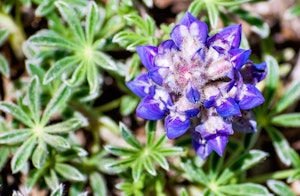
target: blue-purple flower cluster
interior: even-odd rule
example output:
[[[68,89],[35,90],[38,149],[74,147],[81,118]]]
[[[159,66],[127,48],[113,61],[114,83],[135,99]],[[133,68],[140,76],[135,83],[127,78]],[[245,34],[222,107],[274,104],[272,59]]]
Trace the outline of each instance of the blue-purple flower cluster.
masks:
[[[137,52],[143,64],[149,72],[140,75],[135,79],[126,84],[129,88],[142,99],[137,108],[137,116],[150,120],[158,120],[165,117],[164,123],[166,130],[166,134],[169,139],[177,138],[190,130],[191,132],[193,145],[198,154],[204,159],[213,151],[221,156],[228,141],[228,136],[233,134],[233,130],[252,132],[256,131],[256,123],[250,110],[264,102],[264,98],[259,90],[255,87],[256,83],[264,79],[266,74],[266,63],[254,64],[248,59],[252,51],[239,48],[241,40],[241,25],[233,25],[225,28],[213,35],[209,36],[207,24],[198,20],[187,12],[180,23],[174,27],[170,34],[171,39],[163,42],[157,47],[153,46],[137,46]]]

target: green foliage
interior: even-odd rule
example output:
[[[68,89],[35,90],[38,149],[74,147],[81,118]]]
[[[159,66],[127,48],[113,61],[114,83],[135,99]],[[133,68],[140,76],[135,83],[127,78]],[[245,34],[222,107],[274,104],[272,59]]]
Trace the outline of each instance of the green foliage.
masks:
[[[295,195],[287,184],[300,179],[300,157],[298,151],[293,148],[287,133],[300,127],[299,99],[300,95],[300,81],[282,73],[284,67],[281,48],[284,44],[277,45],[277,34],[272,33],[267,22],[254,13],[247,11],[243,5],[247,2],[249,6],[261,0],[193,0],[185,3],[190,3],[188,9],[193,15],[208,23],[211,30],[231,24],[244,23],[241,48],[253,49],[254,63],[262,59],[267,63],[268,71],[266,80],[259,85],[265,96],[265,103],[255,110],[258,129],[257,133],[241,134],[230,139],[225,154],[220,158],[215,152],[205,161],[200,159],[191,149],[190,138],[184,136],[175,142],[169,141],[161,130],[161,121],[151,121],[145,122],[135,116],[134,111],[140,99],[128,90],[125,83],[144,71],[140,67],[140,59],[134,48],[139,45],[158,45],[161,41],[170,39],[169,34],[182,13],[176,13],[177,6],[167,8],[175,14],[167,18],[159,18],[168,14],[165,10],[159,10],[153,0],[117,0],[97,1],[75,0],[2,0],[0,4],[0,50],[1,96],[0,109],[2,113],[0,120],[0,196],[5,189],[18,186],[21,190],[9,190],[12,195],[17,196],[33,194],[33,190],[41,190],[52,196],[75,195],[90,195],[105,196],[111,194],[157,196],[176,195],[184,196],[193,195],[221,196],[230,195]],[[266,166],[264,160],[274,158],[272,153],[264,152],[261,142],[272,143],[278,159],[287,168],[264,174],[255,172]],[[299,5],[295,4],[285,11],[284,17],[289,20],[299,16]],[[294,69],[295,53],[288,63],[290,70]],[[292,78],[291,84],[283,80]],[[259,37],[254,37],[251,32],[256,33]],[[253,48],[253,43],[260,46]]]
[[[28,159],[32,156],[32,162],[36,168],[40,168],[44,163],[48,153],[48,148],[50,146],[58,150],[65,150],[70,148],[70,144],[65,138],[60,135],[64,134],[65,135],[79,128],[82,123],[80,119],[73,118],[68,121],[47,126],[47,124],[54,113],[63,108],[71,93],[70,89],[65,86],[62,86],[54,97],[48,103],[42,115],[40,112],[40,84],[36,76],[31,80],[28,91],[25,97],[28,98],[18,105],[8,102],[0,102],[0,109],[12,115],[17,120],[21,122],[21,123],[28,128],[14,130],[0,134],[0,143],[2,144],[13,145],[22,143],[16,152],[12,160],[11,165],[13,173],[20,171],[25,165]],[[72,124],[70,127],[70,120]]]
[[[124,158],[113,163],[108,166],[114,168],[118,168],[124,170],[131,168],[132,176],[135,182],[137,182],[141,176],[141,174],[145,171],[154,176],[157,175],[156,169],[154,164],[157,163],[164,169],[167,170],[169,169],[169,165],[165,157],[175,155],[182,153],[182,149],[178,147],[163,147],[166,142],[166,138],[165,134],[156,139],[155,138],[156,123],[153,121],[149,121],[146,127],[146,143],[144,146],[135,138],[124,124],[120,123],[120,129],[122,137],[131,148],[121,147],[117,147],[108,145],[104,148],[112,154],[117,156],[124,157]]]
[[[99,74],[98,67],[107,70],[116,70],[117,68],[115,63],[111,57],[100,50],[103,45],[104,39],[96,37],[96,33],[102,26],[103,19],[98,7],[95,3],[91,2],[88,7],[85,22],[85,28],[83,28],[79,19],[79,16],[75,10],[67,4],[61,1],[59,1],[54,3],[58,9],[62,17],[67,23],[69,28],[68,30],[69,34],[65,37],[51,30],[43,30],[35,35],[30,37],[29,43],[40,48],[44,47],[47,50],[59,50],[68,52],[68,55],[55,61],[53,66],[47,71],[43,80],[45,85],[67,73],[68,76],[63,80],[70,86],[78,86],[87,80],[90,90],[90,94],[94,96],[98,94],[101,79]],[[70,73],[72,73],[70,77]]]

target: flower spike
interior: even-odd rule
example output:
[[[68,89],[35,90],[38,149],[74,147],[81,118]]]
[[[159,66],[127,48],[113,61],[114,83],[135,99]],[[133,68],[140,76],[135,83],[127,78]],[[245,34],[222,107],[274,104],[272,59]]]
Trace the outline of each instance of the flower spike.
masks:
[[[172,29],[169,40],[164,41],[158,46],[137,46],[137,52],[144,66],[148,69],[148,73],[142,74],[126,85],[137,95],[142,98],[136,112],[139,117],[150,120],[164,119],[166,134],[169,139],[176,139],[190,130],[193,148],[201,158],[206,159],[213,150],[221,157],[224,153],[228,140],[229,135],[233,134],[233,131],[256,132],[256,123],[250,110],[264,102],[263,94],[254,86],[266,77],[266,63],[254,64],[249,59],[252,50],[246,50],[239,48],[241,40],[242,25],[232,25],[224,28],[215,34],[208,36],[208,28],[206,24],[187,12],[180,22]]]

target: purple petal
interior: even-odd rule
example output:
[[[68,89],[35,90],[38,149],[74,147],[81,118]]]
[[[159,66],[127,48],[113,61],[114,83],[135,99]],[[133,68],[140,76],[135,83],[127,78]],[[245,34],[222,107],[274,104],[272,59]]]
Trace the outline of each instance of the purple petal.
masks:
[[[181,49],[182,47],[183,42],[184,38],[185,37],[189,35],[189,30],[187,26],[183,25],[179,25],[181,24],[177,25],[172,29],[172,30],[170,34],[171,39],[172,39],[178,48]]]
[[[200,95],[199,91],[195,88],[191,82],[189,82],[188,87],[188,91],[186,92],[186,96],[189,101],[194,104],[198,102],[200,99]]]
[[[126,84],[129,89],[138,96],[142,98],[150,94],[151,90],[152,89],[150,89],[152,85],[151,85],[148,77],[147,74],[143,74],[139,76],[132,81],[127,82]]]
[[[165,40],[167,41],[163,41],[158,47],[158,51],[160,55],[161,54],[174,49],[177,49],[177,47],[174,42],[173,40]]]
[[[205,43],[208,35],[208,29],[207,24],[201,21],[197,21],[190,24],[189,29],[191,36],[196,37],[201,43]]]
[[[231,63],[232,61],[235,65],[235,68],[238,70],[247,62],[250,56],[251,52],[251,50],[247,50],[236,48],[237,49],[233,49],[229,51],[229,53],[231,56]]]
[[[209,99],[204,101],[204,107],[207,108],[213,107],[215,105],[217,96],[211,96]]]
[[[250,84],[246,84],[240,93],[238,97],[239,101],[238,103],[240,108],[243,110],[248,110],[258,106],[259,105],[260,105],[264,102],[264,98],[260,91],[254,86]]]
[[[175,116],[173,117],[169,115],[168,115],[165,120],[165,122],[166,134],[169,139],[173,139],[178,137],[182,135],[189,129],[190,125],[190,120],[187,116],[183,121],[179,116]]]
[[[220,100],[222,101],[220,105],[216,105],[215,107],[219,115],[223,117],[240,116],[241,114],[241,112],[239,106],[234,99],[229,97],[229,98]]]
[[[141,61],[145,67],[149,70],[150,69],[155,65],[153,65],[154,61],[154,58],[156,55],[158,51],[158,48],[153,46],[138,46],[137,45],[136,50],[139,56]]]
[[[242,117],[234,117],[232,121],[232,126],[235,131],[243,132],[248,133],[256,132],[257,130],[257,124],[254,117],[254,113],[251,111],[244,111]]]
[[[184,16],[179,23],[179,24],[187,26],[191,26],[189,25],[193,23],[194,22],[198,21],[198,19],[193,16],[190,12],[187,12]]]
[[[148,76],[156,83],[161,86],[163,83],[163,81],[167,72],[169,69],[166,67],[156,67],[152,69],[148,72]]]
[[[147,96],[142,99],[137,108],[136,111],[137,116],[149,120],[158,120],[163,118],[168,111],[167,107],[166,107],[165,103],[160,100],[157,100],[155,99],[151,96]]]
[[[191,118],[197,116],[199,113],[200,112],[199,109],[189,109],[191,110],[186,110],[185,113],[187,116]]]
[[[199,133],[193,131],[192,134],[192,144],[197,154],[204,160],[211,154],[212,150],[211,146],[207,145],[206,141],[203,139],[201,137]]]
[[[243,67],[240,71],[241,74],[245,83],[254,84],[258,83],[259,82],[265,78],[267,73],[267,69],[266,64],[267,63],[263,62],[259,64],[255,64],[250,61],[248,61]]]
[[[226,134],[216,134],[211,137],[206,139],[207,141],[207,145],[211,147],[210,148],[214,150],[219,156],[222,156],[228,141],[228,135]]]
[[[208,38],[208,42],[207,40],[208,45],[210,45],[216,41],[217,40],[221,40],[221,41],[226,43],[232,48],[238,48],[240,44],[241,40],[241,25],[232,25],[224,28],[219,32],[212,36]]]

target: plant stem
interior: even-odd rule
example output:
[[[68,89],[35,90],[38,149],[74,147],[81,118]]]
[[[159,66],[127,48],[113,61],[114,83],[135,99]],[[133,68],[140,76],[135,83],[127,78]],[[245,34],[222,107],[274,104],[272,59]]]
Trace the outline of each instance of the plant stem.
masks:
[[[259,183],[263,183],[270,179],[275,179],[279,180],[281,179],[285,179],[291,176],[296,172],[300,170],[294,169],[290,169],[288,170],[279,171],[275,172],[266,174],[263,175],[250,178],[249,178],[245,181],[250,182]]]

